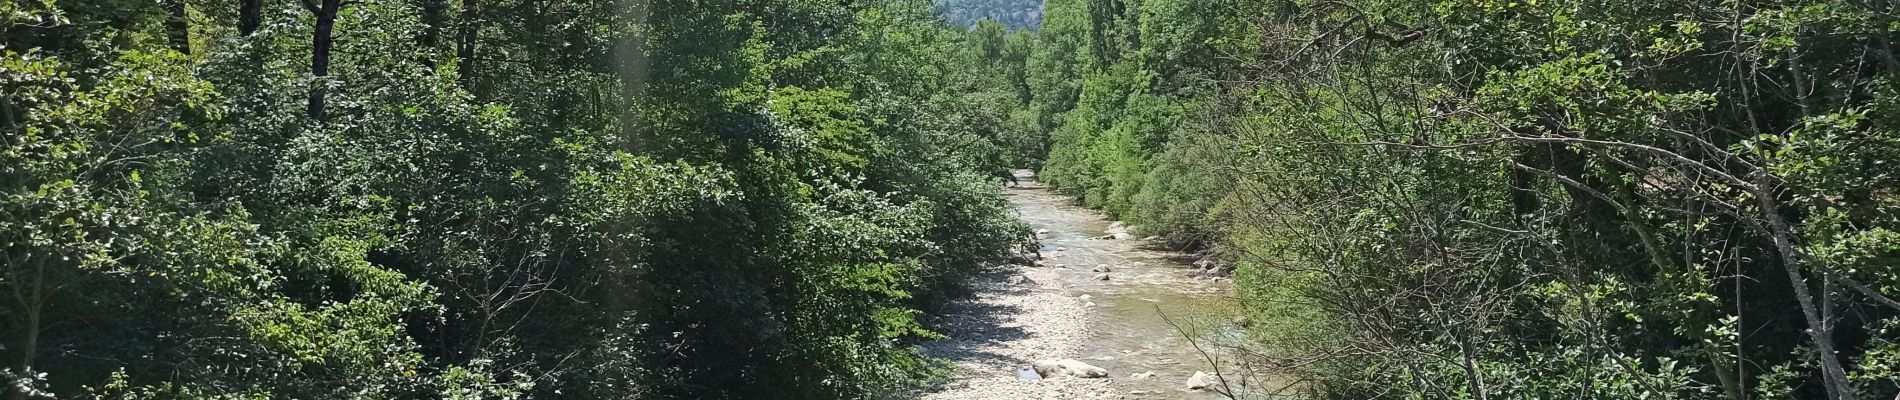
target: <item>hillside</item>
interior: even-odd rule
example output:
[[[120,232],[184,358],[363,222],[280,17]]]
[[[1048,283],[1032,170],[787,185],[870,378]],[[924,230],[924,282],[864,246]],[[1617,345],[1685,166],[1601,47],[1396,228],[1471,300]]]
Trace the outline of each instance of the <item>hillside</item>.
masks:
[[[982,19],[994,19],[1012,28],[1035,29],[1041,25],[1042,15],[1042,2],[1038,0],[933,0],[940,8],[943,13],[952,23],[962,26],[973,26]]]

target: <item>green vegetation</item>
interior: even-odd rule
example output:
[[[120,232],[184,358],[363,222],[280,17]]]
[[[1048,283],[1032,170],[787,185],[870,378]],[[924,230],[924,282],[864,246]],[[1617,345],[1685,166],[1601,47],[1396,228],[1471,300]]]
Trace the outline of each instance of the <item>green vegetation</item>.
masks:
[[[982,267],[1002,262],[1027,235],[993,187],[1009,166],[1039,167],[1045,182],[1175,245],[1239,264],[1235,281],[1259,345],[1223,376],[1263,376],[1304,397],[1333,399],[1750,398],[1890,399],[1900,387],[1900,61],[1893,44],[1900,15],[1891,1],[1052,0],[1045,4],[1016,1],[687,0],[683,1],[217,0],[109,1],[0,1],[0,345],[0,389],[9,399],[866,398],[901,395],[933,380],[938,366],[911,345],[935,337],[918,320]]]
[[[8,399],[133,399],[858,398],[906,390],[931,377],[934,366],[909,344],[932,336],[917,319],[980,267],[1001,261],[1027,234],[995,191],[993,177],[1012,156],[1009,105],[1024,89],[967,90],[1002,80],[966,67],[1024,51],[1020,36],[978,46],[922,1],[863,2],[756,0],[636,1],[258,0],[73,1],[0,1],[0,244],[6,263],[0,273],[0,373]]]
[[[1241,265],[1235,279],[1263,347],[1248,360],[1249,370],[1315,398],[1553,398],[1888,399],[1900,392],[1900,302],[1900,153],[1895,4],[1885,1],[1520,1],[1052,0],[1024,65],[1029,97],[1019,106],[1019,125],[1050,143],[1042,176],[1060,189],[1185,248],[1204,247]]]

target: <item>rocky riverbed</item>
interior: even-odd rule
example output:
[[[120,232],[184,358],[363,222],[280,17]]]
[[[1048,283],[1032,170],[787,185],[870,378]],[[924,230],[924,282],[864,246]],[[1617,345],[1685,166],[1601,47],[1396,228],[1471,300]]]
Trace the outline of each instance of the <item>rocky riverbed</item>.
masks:
[[[1035,229],[1043,247],[1033,265],[1010,265],[993,269],[974,282],[976,295],[950,305],[930,322],[949,339],[923,344],[926,353],[955,362],[954,379],[921,396],[926,399],[1187,399],[1222,398],[1218,393],[1188,388],[1197,372],[1209,370],[1210,360],[1182,332],[1195,336],[1202,346],[1243,336],[1233,322],[1234,303],[1225,280],[1207,275],[1217,267],[1180,254],[1153,249],[1150,242],[1135,238],[1123,225],[1108,220],[1098,212],[1074,206],[1069,199],[1034,183],[1033,176],[1022,172],[1023,187],[1005,190],[1021,217]],[[1092,373],[1068,373],[1074,369],[1101,368],[1101,378]],[[1044,363],[1041,374],[1023,370]],[[1075,368],[1054,368],[1059,364]]]

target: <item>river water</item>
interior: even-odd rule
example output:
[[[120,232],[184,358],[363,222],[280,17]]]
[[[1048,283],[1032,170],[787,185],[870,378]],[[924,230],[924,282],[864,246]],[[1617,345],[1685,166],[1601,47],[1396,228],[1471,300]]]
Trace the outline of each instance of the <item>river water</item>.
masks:
[[[1110,371],[1113,387],[1124,393],[1137,392],[1135,398],[1180,399],[1223,398],[1215,392],[1186,390],[1186,381],[1198,371],[1215,372],[1213,366],[1233,367],[1222,349],[1244,342],[1244,330],[1235,324],[1238,307],[1229,283],[1195,278],[1192,256],[1157,248],[1157,243],[1141,240],[1114,240],[1094,239],[1106,234],[1112,222],[1100,212],[1076,206],[1070,197],[1063,196],[1035,182],[1033,172],[1018,171],[1022,187],[1005,190],[1022,220],[1038,230],[1045,266],[1059,266],[1070,296],[1084,296],[1095,305],[1090,339],[1082,348],[1079,359]],[[1109,281],[1098,280],[1094,268],[1105,263],[1111,268]],[[1130,375],[1152,371],[1152,378],[1136,379]]]

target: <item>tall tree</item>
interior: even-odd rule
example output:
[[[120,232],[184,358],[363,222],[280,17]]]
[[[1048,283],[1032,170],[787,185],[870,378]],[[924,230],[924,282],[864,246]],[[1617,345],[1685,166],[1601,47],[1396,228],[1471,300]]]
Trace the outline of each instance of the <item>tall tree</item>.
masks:
[[[419,60],[425,66],[431,69],[435,68],[443,30],[448,21],[448,0],[417,0],[416,5],[419,15],[419,19],[422,24],[421,31],[417,36],[417,45],[424,51]]]
[[[462,0],[460,5],[458,31],[457,37],[458,79],[466,90],[473,91],[474,76],[477,65],[477,49],[479,45],[479,31],[481,20],[476,0]]]
[[[256,32],[260,28],[262,21],[262,15],[264,0],[238,0],[238,31],[240,35],[249,36]]]
[[[166,23],[166,29],[170,44],[173,49],[186,54],[191,54],[191,35],[187,0],[162,0],[162,4],[167,14]]]
[[[307,111],[308,117],[321,123],[328,121],[327,109],[327,98],[330,84],[329,80],[335,25],[344,0],[301,0],[306,10],[315,16],[315,24],[312,35],[310,72],[313,80],[308,96]]]

